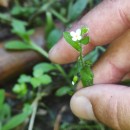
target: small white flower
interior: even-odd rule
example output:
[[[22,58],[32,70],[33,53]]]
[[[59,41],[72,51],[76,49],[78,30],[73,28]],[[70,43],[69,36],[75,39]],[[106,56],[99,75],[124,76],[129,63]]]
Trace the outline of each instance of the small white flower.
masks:
[[[73,32],[70,32],[71,37],[72,35],[72,40],[75,41],[83,39],[82,38],[81,33],[81,29],[77,29],[76,32],[72,31]]]

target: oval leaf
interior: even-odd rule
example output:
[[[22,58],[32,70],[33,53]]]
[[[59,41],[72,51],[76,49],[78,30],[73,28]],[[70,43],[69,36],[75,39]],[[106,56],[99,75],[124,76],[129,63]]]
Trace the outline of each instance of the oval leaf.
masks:
[[[85,35],[84,34],[88,33],[89,29],[86,27],[82,27],[81,30],[81,35]]]
[[[81,69],[80,74],[82,83],[84,87],[90,86],[93,85],[93,73],[90,67],[91,66],[85,66],[85,67]]]
[[[88,36],[86,37],[81,40],[80,39],[80,43],[86,45],[90,42],[90,38]]]
[[[74,48],[78,51],[82,50],[81,49],[80,44],[79,46],[78,42],[73,41],[71,36],[69,32],[64,32],[63,35],[66,41]]]
[[[21,77],[18,79],[19,84],[20,83],[29,83],[31,79],[31,76],[30,76],[23,74],[19,76]]]
[[[68,17],[70,21],[74,21],[77,17],[79,17],[84,10],[88,2],[88,0],[75,0],[77,1],[73,4],[71,4],[71,6],[69,8],[68,13]]]
[[[46,85],[52,82],[52,80],[50,76],[46,74],[47,75],[41,75],[43,76],[39,77],[40,80],[42,85]]]
[[[2,130],[10,130],[14,128],[24,122],[25,120],[29,115],[25,112],[20,114],[19,114],[11,118],[2,128]]]
[[[63,96],[67,94],[71,91],[71,88],[67,86],[66,86],[59,88],[56,92],[56,96]]]
[[[26,44],[20,41],[14,40],[12,41],[6,42],[5,47],[6,49],[15,50],[23,50],[32,49],[32,46],[28,44]]]
[[[49,34],[47,38],[47,47],[50,49],[55,45],[62,36],[62,31],[58,29],[53,29],[55,30],[52,30]]]
[[[39,63],[41,64],[36,64],[38,65],[34,66],[33,71],[34,69],[33,74],[34,77],[39,77],[43,75],[43,74],[53,70],[57,68],[53,65],[48,63]]]

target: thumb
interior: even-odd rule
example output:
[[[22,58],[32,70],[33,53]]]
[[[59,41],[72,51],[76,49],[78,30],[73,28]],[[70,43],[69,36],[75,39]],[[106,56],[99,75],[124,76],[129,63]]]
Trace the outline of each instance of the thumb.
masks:
[[[130,16],[129,18],[130,13],[128,14],[130,6],[130,1],[128,0],[123,0],[125,1],[119,0],[105,0],[102,2],[96,7],[83,17],[79,22],[74,25],[79,26],[87,25],[90,31],[89,30],[89,35],[91,39],[91,43],[84,47],[84,54],[86,54],[90,51],[96,46],[101,45],[108,43],[119,36],[127,30],[129,26],[129,22]],[[73,61],[77,58],[78,54],[78,52],[72,48],[69,44],[67,44],[65,40],[62,38],[50,51],[49,55],[50,59],[54,62],[63,64],[64,63],[68,63]],[[75,26],[74,27],[70,29],[73,30],[74,30]]]
[[[89,120],[96,120],[101,122],[105,124],[113,129],[118,130],[130,130],[130,122],[129,124],[130,116],[130,106],[129,108],[130,100],[130,88],[124,86],[118,85],[103,84],[101,85],[95,85],[95,86],[82,89],[75,94],[72,98],[70,104],[73,113],[79,117]]]

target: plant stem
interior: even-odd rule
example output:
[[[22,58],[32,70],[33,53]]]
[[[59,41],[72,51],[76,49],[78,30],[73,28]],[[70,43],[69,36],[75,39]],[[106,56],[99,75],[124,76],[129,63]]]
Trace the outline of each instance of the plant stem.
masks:
[[[31,117],[29,125],[28,130],[33,130],[34,121],[35,119],[38,106],[38,103],[41,98],[47,94],[43,93],[39,93],[38,91],[37,96],[34,100],[32,104],[33,111]]]
[[[61,73],[68,83],[71,85],[71,82],[64,70],[59,64],[55,64],[55,65],[57,68]]]
[[[69,21],[60,14],[52,8],[51,10],[50,8],[50,12],[54,15],[64,23],[65,23],[65,24]]]
[[[81,48],[80,52],[80,56],[79,56],[82,66],[83,67],[84,67],[84,63],[82,51],[82,44],[80,44],[80,48]]]
[[[30,121],[28,130],[33,130],[33,127],[36,114],[38,105],[38,101],[36,101],[34,105],[33,103],[33,113],[32,113]]]
[[[31,43],[31,44],[33,48],[33,50],[37,51],[38,52],[42,55],[48,59],[49,57],[47,52],[39,46],[34,43]]]
[[[43,49],[34,43],[31,43],[33,50],[34,50],[40,53],[40,54],[48,59],[49,59],[48,53]],[[68,83],[71,84],[71,82],[68,77],[66,73],[62,67],[58,64],[55,64],[56,67],[61,73]]]

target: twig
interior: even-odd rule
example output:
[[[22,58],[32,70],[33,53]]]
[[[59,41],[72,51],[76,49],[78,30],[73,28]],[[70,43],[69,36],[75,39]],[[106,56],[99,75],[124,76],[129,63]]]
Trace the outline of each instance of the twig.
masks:
[[[63,106],[57,116],[56,119],[54,126],[54,130],[59,130],[60,126],[60,124],[62,117],[63,112],[65,111],[67,107],[65,106]]]
[[[45,93],[41,93],[41,94],[38,93],[36,98],[35,99],[32,104],[33,111],[31,116],[29,125],[28,130],[33,130],[34,121],[35,119],[38,106],[39,101],[42,97],[46,95]]]

